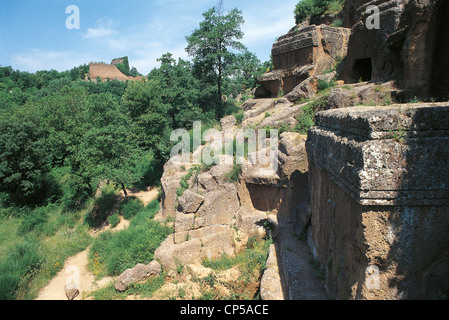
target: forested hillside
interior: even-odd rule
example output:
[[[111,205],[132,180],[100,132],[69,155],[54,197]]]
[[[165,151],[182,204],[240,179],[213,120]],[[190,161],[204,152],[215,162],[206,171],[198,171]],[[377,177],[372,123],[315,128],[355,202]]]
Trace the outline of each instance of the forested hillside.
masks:
[[[102,201],[94,196],[101,182],[107,181],[111,187],[125,192],[129,188],[143,189],[159,183],[163,167],[175,142],[170,141],[171,131],[180,128],[191,130],[194,120],[203,122],[203,127],[213,127],[223,115],[239,112],[239,105],[256,85],[255,78],[266,70],[271,63],[262,63],[238,41],[242,37],[238,32],[230,36],[228,45],[207,51],[208,44],[199,40],[202,36],[219,37],[219,33],[204,35],[201,26],[189,39],[189,52],[194,58],[192,62],[175,58],[168,52],[159,59],[160,67],[152,70],[142,81],[130,82],[85,80],[90,67],[83,65],[64,72],[40,71],[33,74],[0,66],[0,299],[33,298],[41,286],[59,271],[67,257],[86,248],[91,241],[88,233],[90,228],[96,227],[108,217],[97,213]],[[233,23],[223,26],[239,30],[242,23],[241,12],[234,10],[226,18]],[[210,26],[223,27],[222,20],[216,20],[217,13],[212,10],[204,15]]]

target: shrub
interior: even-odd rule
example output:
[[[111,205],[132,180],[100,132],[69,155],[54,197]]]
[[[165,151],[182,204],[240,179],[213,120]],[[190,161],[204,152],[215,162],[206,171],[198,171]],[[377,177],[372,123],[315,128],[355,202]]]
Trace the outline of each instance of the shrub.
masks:
[[[129,220],[135,216],[140,212],[144,210],[144,206],[140,199],[133,198],[129,198],[120,204],[119,211],[119,212],[125,219]]]
[[[113,207],[117,199],[117,195],[115,190],[112,186],[108,186],[102,189],[102,193],[99,198],[95,199],[94,205],[91,211],[85,215],[85,222],[89,227],[94,228],[100,227],[107,219],[110,214]]]
[[[332,81],[330,82],[326,80],[318,79],[318,87],[319,91],[323,91],[334,86],[336,84]]]
[[[0,262],[0,300],[12,300],[16,299],[21,288],[27,288],[31,279],[35,274],[35,270],[38,268],[42,258],[38,252],[38,247],[37,242],[30,239],[27,239],[15,245],[3,261]]]
[[[236,119],[237,124],[241,124],[243,120],[244,116],[244,112],[242,110],[241,112],[235,113],[234,116]]]
[[[242,166],[240,165],[234,165],[232,169],[226,176],[229,180],[230,181],[236,183],[239,181],[240,175],[242,171]]]
[[[180,188],[177,189],[177,196],[179,197],[183,195],[185,191],[189,188],[189,182],[192,176],[196,177],[194,178],[196,179],[199,174],[200,174],[202,170],[202,166],[198,165],[194,165],[193,167],[189,169],[188,173],[181,179],[180,184]]]
[[[308,129],[313,126],[315,125],[314,120],[314,107],[312,103],[311,103],[303,107],[301,111],[296,118],[298,122],[298,123],[295,128],[295,131],[300,133],[303,134],[307,134]]]
[[[295,20],[297,24],[302,23],[306,19],[325,14],[326,12],[333,13],[340,11],[342,8],[345,0],[301,0],[296,6],[294,11],[295,15]]]
[[[36,232],[42,232],[48,219],[48,215],[45,208],[36,208],[38,209],[33,210],[30,214],[26,215],[22,221],[18,229],[18,235],[22,236],[34,230],[36,230]]]
[[[120,217],[119,217],[118,213],[116,213],[114,214],[108,218],[108,221],[111,227],[114,228],[118,225],[120,221]]]
[[[128,76],[130,75],[130,69],[129,64],[128,57],[121,57],[123,58],[113,59],[116,60],[123,59],[123,62],[121,63],[116,64],[116,67],[124,74]]]
[[[133,166],[132,171],[133,176],[138,177],[132,186],[140,190],[146,190],[148,186],[160,185],[160,181],[163,171],[161,167],[159,166],[158,161],[154,156],[152,151],[145,153],[141,156],[135,161]]]

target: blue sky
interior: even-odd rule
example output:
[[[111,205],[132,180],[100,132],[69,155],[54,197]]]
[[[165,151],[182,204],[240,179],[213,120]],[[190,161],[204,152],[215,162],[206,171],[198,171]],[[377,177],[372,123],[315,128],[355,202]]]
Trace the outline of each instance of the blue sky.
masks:
[[[31,72],[53,69],[63,71],[92,61],[110,63],[113,58],[128,56],[131,66],[135,66],[141,73],[146,74],[159,65],[156,59],[166,52],[171,52],[175,58],[189,59],[184,49],[187,45],[185,38],[196,28],[203,19],[202,13],[216,5],[218,0],[76,0],[0,0],[0,65]],[[245,21],[243,28],[245,35],[242,41],[250,51],[255,53],[262,62],[269,59],[272,45],[277,37],[285,33],[294,26],[293,10],[298,0],[250,0],[244,1],[224,0],[225,12],[236,7],[242,11]],[[66,20],[70,15],[65,12],[68,5],[76,5],[80,11],[80,29],[66,29]]]

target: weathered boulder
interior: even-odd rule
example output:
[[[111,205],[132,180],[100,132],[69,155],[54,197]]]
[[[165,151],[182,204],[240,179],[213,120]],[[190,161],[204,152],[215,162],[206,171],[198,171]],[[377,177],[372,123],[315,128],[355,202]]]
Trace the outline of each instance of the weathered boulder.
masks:
[[[388,82],[377,84],[370,82],[365,82],[353,84],[341,85],[337,86],[331,90],[326,104],[325,109],[330,109],[345,108],[360,105],[388,105],[406,99],[402,91],[397,89],[395,81],[388,81]]]
[[[295,102],[304,99],[311,99],[316,95],[319,90],[319,81],[325,81],[329,83],[335,79],[336,73],[335,71],[321,75],[309,77],[297,86],[289,93],[284,97],[291,102]]]
[[[249,99],[243,103],[242,108],[245,112],[243,120],[245,121],[246,120],[250,118],[254,118],[266,112],[271,109],[273,109],[275,105],[275,101],[272,99]]]
[[[224,118],[220,121],[222,129],[227,129],[235,127],[235,126],[237,122],[235,116],[231,115]]]
[[[161,207],[159,212],[155,218],[158,220],[164,220],[168,218],[174,218],[176,214],[177,202],[177,191],[179,188],[181,179],[185,176],[192,165],[191,163],[183,163],[180,156],[169,159],[164,166],[163,174],[161,179],[162,193],[162,198]]]
[[[229,256],[233,256],[237,253],[236,241],[237,231],[227,225],[215,225],[207,227],[176,233],[168,237],[155,252],[155,258],[167,269],[174,269],[180,264],[184,265],[193,264],[200,264],[203,259],[207,258],[211,259],[220,257],[224,254]]]
[[[186,190],[182,196],[178,198],[178,201],[180,209],[184,214],[196,213],[200,207],[204,202],[205,198],[202,196],[196,193],[189,190]]]
[[[126,291],[132,283],[137,283],[141,282],[146,281],[149,277],[159,275],[161,271],[161,265],[157,261],[153,261],[147,265],[139,264],[132,268],[128,269],[120,275],[116,281],[115,286],[116,290],[122,292]]]
[[[65,285],[64,290],[65,288],[65,293],[67,297],[68,300],[74,300],[78,295],[79,297],[79,289],[72,285]]]

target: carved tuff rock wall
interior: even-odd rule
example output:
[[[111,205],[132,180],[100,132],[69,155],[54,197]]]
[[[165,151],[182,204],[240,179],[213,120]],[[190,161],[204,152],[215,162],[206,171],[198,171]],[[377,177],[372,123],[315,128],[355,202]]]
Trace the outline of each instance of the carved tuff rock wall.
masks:
[[[384,81],[393,79],[398,81],[398,85],[404,89],[404,99],[416,96],[423,98],[433,97],[446,100],[449,96],[449,21],[446,17],[449,13],[449,1],[439,0],[432,1],[428,0],[347,0],[343,11],[344,27],[351,27],[351,36],[349,41],[347,57],[343,62],[340,69],[341,78],[347,83],[362,81]],[[365,13],[368,5],[376,5],[379,10],[380,29],[369,30],[365,24],[370,13]]]
[[[309,241],[317,258],[326,269],[325,281],[328,292],[336,298],[347,299],[447,299],[449,295],[449,166],[449,108],[447,103],[427,105],[394,105],[390,107],[359,107],[327,111],[317,114],[317,125],[310,130],[307,145],[309,166],[312,218],[312,226]]]
[[[295,27],[286,34],[278,39],[273,46],[272,53],[274,67],[273,71],[262,76],[257,82],[267,90],[266,96],[277,96],[281,89],[286,94],[290,92],[299,84],[311,76],[322,74],[325,70],[333,67],[339,58],[345,57],[350,30],[346,28],[335,28],[324,25],[319,26],[313,25],[308,26]]]

